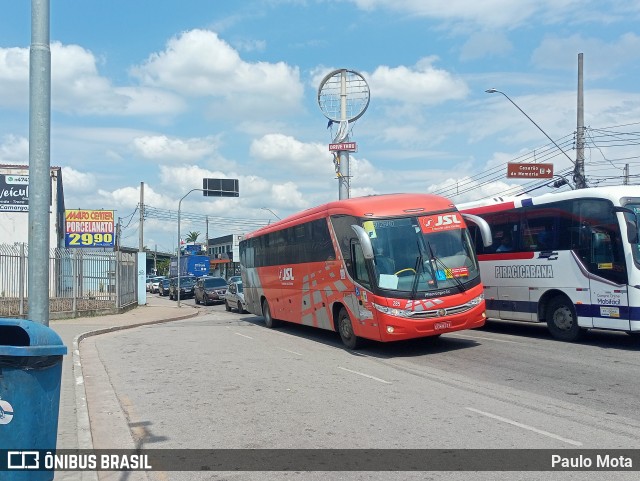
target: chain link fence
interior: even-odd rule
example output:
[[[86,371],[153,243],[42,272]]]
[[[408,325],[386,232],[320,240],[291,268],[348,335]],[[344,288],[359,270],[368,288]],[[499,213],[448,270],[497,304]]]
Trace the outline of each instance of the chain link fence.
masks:
[[[116,313],[137,304],[137,254],[117,251],[97,251],[93,249],[61,249],[55,248],[50,251],[48,271],[49,275],[49,291],[50,319],[71,318]],[[0,244],[0,317],[28,318],[28,246],[24,244]]]

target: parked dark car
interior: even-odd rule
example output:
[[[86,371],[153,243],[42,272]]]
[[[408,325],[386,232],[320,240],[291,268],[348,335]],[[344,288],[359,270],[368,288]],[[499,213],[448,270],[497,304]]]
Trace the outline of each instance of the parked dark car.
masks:
[[[170,280],[169,278],[165,278],[160,281],[158,288],[158,292],[159,296],[168,296],[169,294]]]
[[[199,305],[201,301],[205,306],[213,302],[217,302],[219,303],[224,301],[224,296],[227,290],[227,282],[223,277],[203,276],[197,280],[194,293],[195,303]]]
[[[190,298],[194,297],[194,288],[197,278],[194,276],[181,276],[180,279],[180,294],[179,292],[180,299]],[[177,289],[178,277],[175,277],[170,280],[169,295],[170,300],[178,300],[178,294]]]

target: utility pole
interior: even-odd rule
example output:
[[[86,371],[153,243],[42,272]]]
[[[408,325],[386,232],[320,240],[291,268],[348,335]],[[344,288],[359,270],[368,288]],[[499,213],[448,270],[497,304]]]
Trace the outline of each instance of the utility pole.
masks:
[[[144,218],[144,183],[140,182],[140,203],[139,240],[139,250],[137,254],[138,284],[138,305],[146,305],[146,277],[147,261],[146,252],[144,252],[143,230]]]
[[[205,243],[205,250],[207,257],[209,254],[209,234],[208,229],[209,227],[208,216],[206,216],[206,224]]]
[[[577,123],[576,146],[576,157],[574,173],[574,182],[576,186],[576,189],[582,189],[587,187],[584,172],[584,107],[583,84],[583,53],[578,53],[578,83],[577,106]]]
[[[116,225],[116,235],[115,250],[119,252],[121,245],[121,222],[122,218],[118,216],[118,221]]]
[[[50,238],[50,219],[49,208],[51,196],[50,148],[51,100],[51,60],[49,27],[50,19],[50,6],[48,0],[32,0],[30,61],[29,66],[29,194],[28,233],[29,254],[28,271],[28,309],[29,319],[49,327],[49,260]]]
[[[139,232],[139,252],[143,252],[144,248],[143,234],[144,226],[143,228],[144,220],[144,182],[140,182],[140,209]]]
[[[624,168],[623,175],[623,185],[629,185],[629,164],[627,163]]]

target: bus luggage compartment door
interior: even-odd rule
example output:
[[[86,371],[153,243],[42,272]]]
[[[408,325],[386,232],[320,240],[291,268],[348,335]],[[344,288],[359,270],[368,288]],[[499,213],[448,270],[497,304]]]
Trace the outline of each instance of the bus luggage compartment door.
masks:
[[[499,286],[498,292],[500,315],[500,319],[513,320],[532,321],[532,313],[530,307],[530,301],[529,297],[530,291],[529,286]]]

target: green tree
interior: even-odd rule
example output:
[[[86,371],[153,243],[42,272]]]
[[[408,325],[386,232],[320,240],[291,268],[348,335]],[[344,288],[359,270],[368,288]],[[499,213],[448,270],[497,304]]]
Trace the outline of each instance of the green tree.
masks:
[[[170,260],[168,259],[160,259],[157,261],[157,265],[158,275],[163,275],[168,276],[169,274],[169,266]]]
[[[191,233],[190,231],[185,240],[185,241],[189,243],[189,242],[196,243],[198,238],[200,234],[200,232],[196,232],[192,231]]]

